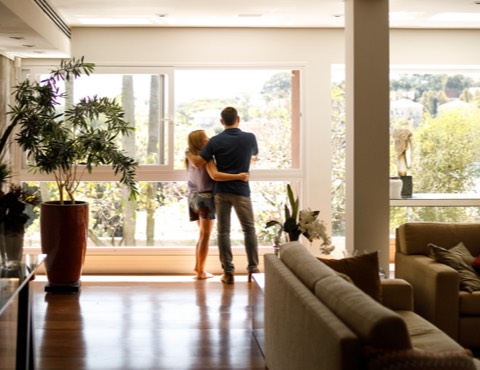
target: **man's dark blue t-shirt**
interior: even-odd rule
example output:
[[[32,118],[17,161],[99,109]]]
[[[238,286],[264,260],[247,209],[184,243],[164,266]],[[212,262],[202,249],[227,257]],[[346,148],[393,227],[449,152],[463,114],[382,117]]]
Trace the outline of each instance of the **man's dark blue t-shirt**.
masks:
[[[255,135],[252,133],[244,132],[238,128],[230,128],[211,138],[200,153],[200,156],[207,161],[215,159],[218,171],[233,174],[244,172],[249,172],[250,165],[252,156],[258,155],[258,147]],[[250,190],[248,182],[238,181],[221,181],[215,183],[214,193],[231,193],[246,196],[250,196]]]

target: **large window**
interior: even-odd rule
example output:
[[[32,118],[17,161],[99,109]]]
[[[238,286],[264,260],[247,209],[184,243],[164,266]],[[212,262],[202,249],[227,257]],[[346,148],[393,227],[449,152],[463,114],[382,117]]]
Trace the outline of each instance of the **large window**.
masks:
[[[393,132],[401,130],[411,135],[411,159],[407,173],[413,180],[413,194],[430,199],[448,199],[448,207],[434,206],[424,207],[420,201],[418,206],[397,206],[391,208],[390,227],[393,236],[395,227],[406,221],[476,221],[480,220],[479,207],[465,206],[465,199],[478,197],[480,189],[480,74],[477,69],[442,68],[437,66],[422,69],[391,67],[390,88],[390,127],[391,131],[390,172],[392,176],[399,176],[397,153]],[[342,68],[334,68],[332,74],[332,141],[334,149],[332,190],[334,219],[333,230],[338,235],[344,234],[345,205],[345,191],[344,186],[345,164],[344,150],[345,146],[345,94],[343,72]]]
[[[408,130],[412,136],[412,161],[409,172],[413,179],[413,186],[415,193],[432,198],[476,198],[480,188],[480,73],[470,70],[432,70],[427,71],[414,71],[394,70],[391,77],[391,130]],[[391,224],[392,228],[403,222],[423,220],[428,221],[470,222],[480,220],[479,207],[420,207],[392,207],[391,212]],[[391,174],[397,174],[395,151],[392,147]]]
[[[77,198],[90,201],[89,247],[194,247],[198,235],[196,224],[188,221],[186,175],[183,156],[190,130],[204,128],[210,137],[221,131],[220,112],[226,105],[236,106],[241,117],[241,129],[255,133],[260,149],[259,160],[252,170],[251,185],[260,245],[271,245],[273,230],[264,227],[267,220],[283,218],[283,205],[286,200],[286,186],[289,182],[300,192],[303,178],[299,149],[300,145],[300,71],[287,69],[171,69],[108,67],[97,66],[94,74],[80,78],[65,87],[74,100],[90,95],[108,96],[121,102],[127,118],[136,129],[135,135],[121,139],[121,147],[139,161],[138,177],[141,196],[134,202],[126,201],[124,192],[115,181],[110,168],[98,168],[86,176]],[[29,172],[24,164],[19,170],[19,178],[28,187],[40,190],[43,200],[56,199],[55,188],[49,177]],[[38,217],[34,216],[27,230],[27,246],[35,246],[39,244]],[[234,245],[243,245],[242,232],[234,215],[232,237]],[[42,79],[42,74],[35,70],[29,70],[30,75]],[[61,109],[69,102],[62,102]]]

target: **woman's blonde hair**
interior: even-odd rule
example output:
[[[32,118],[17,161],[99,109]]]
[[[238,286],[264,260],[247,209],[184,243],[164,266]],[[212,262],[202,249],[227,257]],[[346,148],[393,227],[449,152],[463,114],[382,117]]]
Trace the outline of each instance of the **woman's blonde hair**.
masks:
[[[207,136],[205,130],[201,129],[197,130],[195,130],[189,133],[188,138],[188,151],[194,155],[198,155],[203,148],[205,144],[205,140],[204,140]],[[189,158],[185,157],[185,165],[188,166],[188,159]]]

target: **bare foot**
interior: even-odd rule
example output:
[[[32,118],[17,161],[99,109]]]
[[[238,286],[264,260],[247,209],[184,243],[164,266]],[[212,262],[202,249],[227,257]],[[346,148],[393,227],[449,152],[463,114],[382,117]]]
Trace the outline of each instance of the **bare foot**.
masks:
[[[196,279],[200,280],[207,279],[214,277],[214,275],[210,273],[206,272],[202,272],[204,273],[198,273],[196,277]]]

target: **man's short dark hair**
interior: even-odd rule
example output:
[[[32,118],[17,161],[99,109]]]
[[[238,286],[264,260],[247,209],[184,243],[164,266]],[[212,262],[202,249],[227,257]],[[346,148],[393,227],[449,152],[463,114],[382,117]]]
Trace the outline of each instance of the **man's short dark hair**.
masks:
[[[238,116],[238,113],[236,109],[232,107],[227,107],[223,109],[221,113],[221,117],[226,126],[231,126],[235,124]]]

